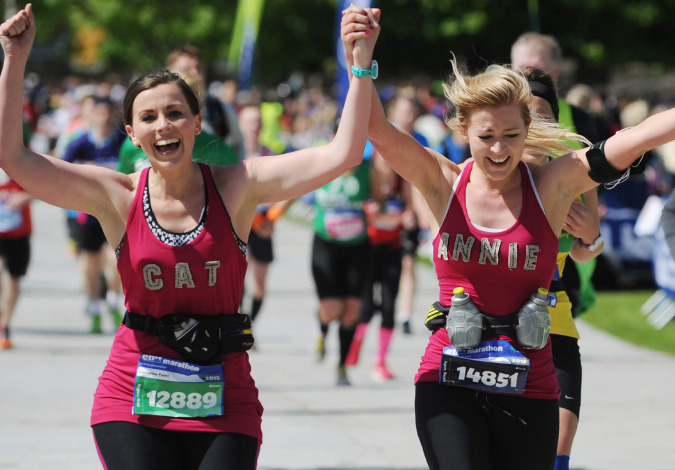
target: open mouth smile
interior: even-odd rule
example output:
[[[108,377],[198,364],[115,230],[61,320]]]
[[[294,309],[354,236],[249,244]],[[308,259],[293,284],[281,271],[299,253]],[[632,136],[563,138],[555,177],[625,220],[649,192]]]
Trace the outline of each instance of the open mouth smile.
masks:
[[[488,157],[488,160],[497,165],[500,165],[505,163],[511,157],[507,156],[500,159],[499,159],[492,157]]]
[[[171,139],[164,139],[157,141],[154,145],[157,150],[161,153],[168,153],[172,152],[176,150],[180,144],[180,140],[175,138]]]

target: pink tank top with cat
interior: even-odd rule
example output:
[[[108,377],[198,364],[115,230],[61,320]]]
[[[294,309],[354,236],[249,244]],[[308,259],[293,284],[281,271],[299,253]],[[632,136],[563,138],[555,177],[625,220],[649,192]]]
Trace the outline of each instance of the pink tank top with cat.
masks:
[[[199,163],[203,176],[207,200],[206,209],[197,228],[183,234],[175,234],[161,229],[155,219],[146,189],[149,169],[144,170],[139,179],[136,195],[128,217],[125,236],[119,249],[118,266],[124,291],[127,311],[158,317],[178,313],[190,313],[202,315],[233,314],[237,312],[240,304],[247,265],[244,251],[246,245],[239,240],[233,229],[229,215],[221,199],[208,166]],[[136,422],[150,427],[173,430],[198,431],[238,432],[261,439],[261,423],[262,407],[258,399],[258,391],[252,378],[248,354],[243,352],[225,354],[222,363],[225,381],[223,396],[224,412],[223,416],[203,418],[174,418],[131,414],[135,375],[140,353],[183,360],[177,352],[161,343],[158,337],[122,326],[117,332],[107,364],[100,378],[94,401],[91,424],[118,421]]]

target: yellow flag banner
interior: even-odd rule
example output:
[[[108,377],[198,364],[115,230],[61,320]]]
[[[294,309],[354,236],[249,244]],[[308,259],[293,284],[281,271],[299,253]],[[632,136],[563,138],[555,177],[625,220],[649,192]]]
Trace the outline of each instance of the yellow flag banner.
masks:
[[[246,89],[250,88],[251,77],[252,73],[253,59],[260,21],[264,7],[265,0],[239,0],[230,48],[228,60],[228,68],[230,72],[236,72],[239,79],[239,85],[241,89]]]

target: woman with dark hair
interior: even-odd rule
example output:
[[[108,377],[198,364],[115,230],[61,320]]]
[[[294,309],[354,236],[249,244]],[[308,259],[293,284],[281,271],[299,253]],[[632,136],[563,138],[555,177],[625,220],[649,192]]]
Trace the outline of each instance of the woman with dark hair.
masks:
[[[601,254],[604,244],[600,232],[597,190],[594,188],[578,196],[572,203],[559,238],[557,265],[549,291],[549,311],[551,319],[551,328],[550,333],[553,362],[556,368],[558,385],[560,390],[559,407],[559,431],[555,470],[568,470],[571,450],[578,425],[581,401],[582,367],[578,342],[579,336],[573,315],[572,295],[567,292],[563,276],[569,259],[579,262],[587,262]],[[529,104],[530,111],[552,122],[558,122],[558,108],[557,89],[553,77],[537,68],[523,68],[522,73],[528,81],[533,96]],[[523,161],[539,165],[547,163],[555,157],[545,153],[524,152]]]
[[[295,198],[314,190],[361,161],[373,88],[367,78],[355,80],[349,90],[339,129],[331,143],[267,159],[251,159],[232,166],[210,166],[192,161],[194,138],[201,130],[200,102],[180,76],[167,71],[154,72],[137,79],[129,88],[124,103],[125,128],[133,143],[144,150],[152,167],[127,175],[92,165],[75,165],[25,149],[21,140],[22,87],[26,64],[35,35],[33,8],[29,5],[0,26],[0,39],[5,55],[0,81],[0,166],[29,192],[50,204],[91,214],[99,220],[107,239],[116,250],[127,312],[115,338],[95,394],[91,423],[100,459],[106,469],[255,469],[260,444],[262,407],[251,374],[247,351],[253,345],[249,317],[238,313],[246,269],[246,243],[258,204]],[[376,16],[371,17],[370,36],[356,44],[352,59],[358,67],[368,68],[379,29]]]

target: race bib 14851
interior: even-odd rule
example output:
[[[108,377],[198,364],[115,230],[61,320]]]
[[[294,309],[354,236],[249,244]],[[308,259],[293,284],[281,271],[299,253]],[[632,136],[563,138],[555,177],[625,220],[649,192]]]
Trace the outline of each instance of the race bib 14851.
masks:
[[[465,351],[459,350],[452,346],[444,348],[441,361],[440,376],[440,383],[496,393],[521,394],[525,391],[526,382],[529,369],[529,360],[513,347],[508,341],[502,340],[482,341],[476,348]]]

